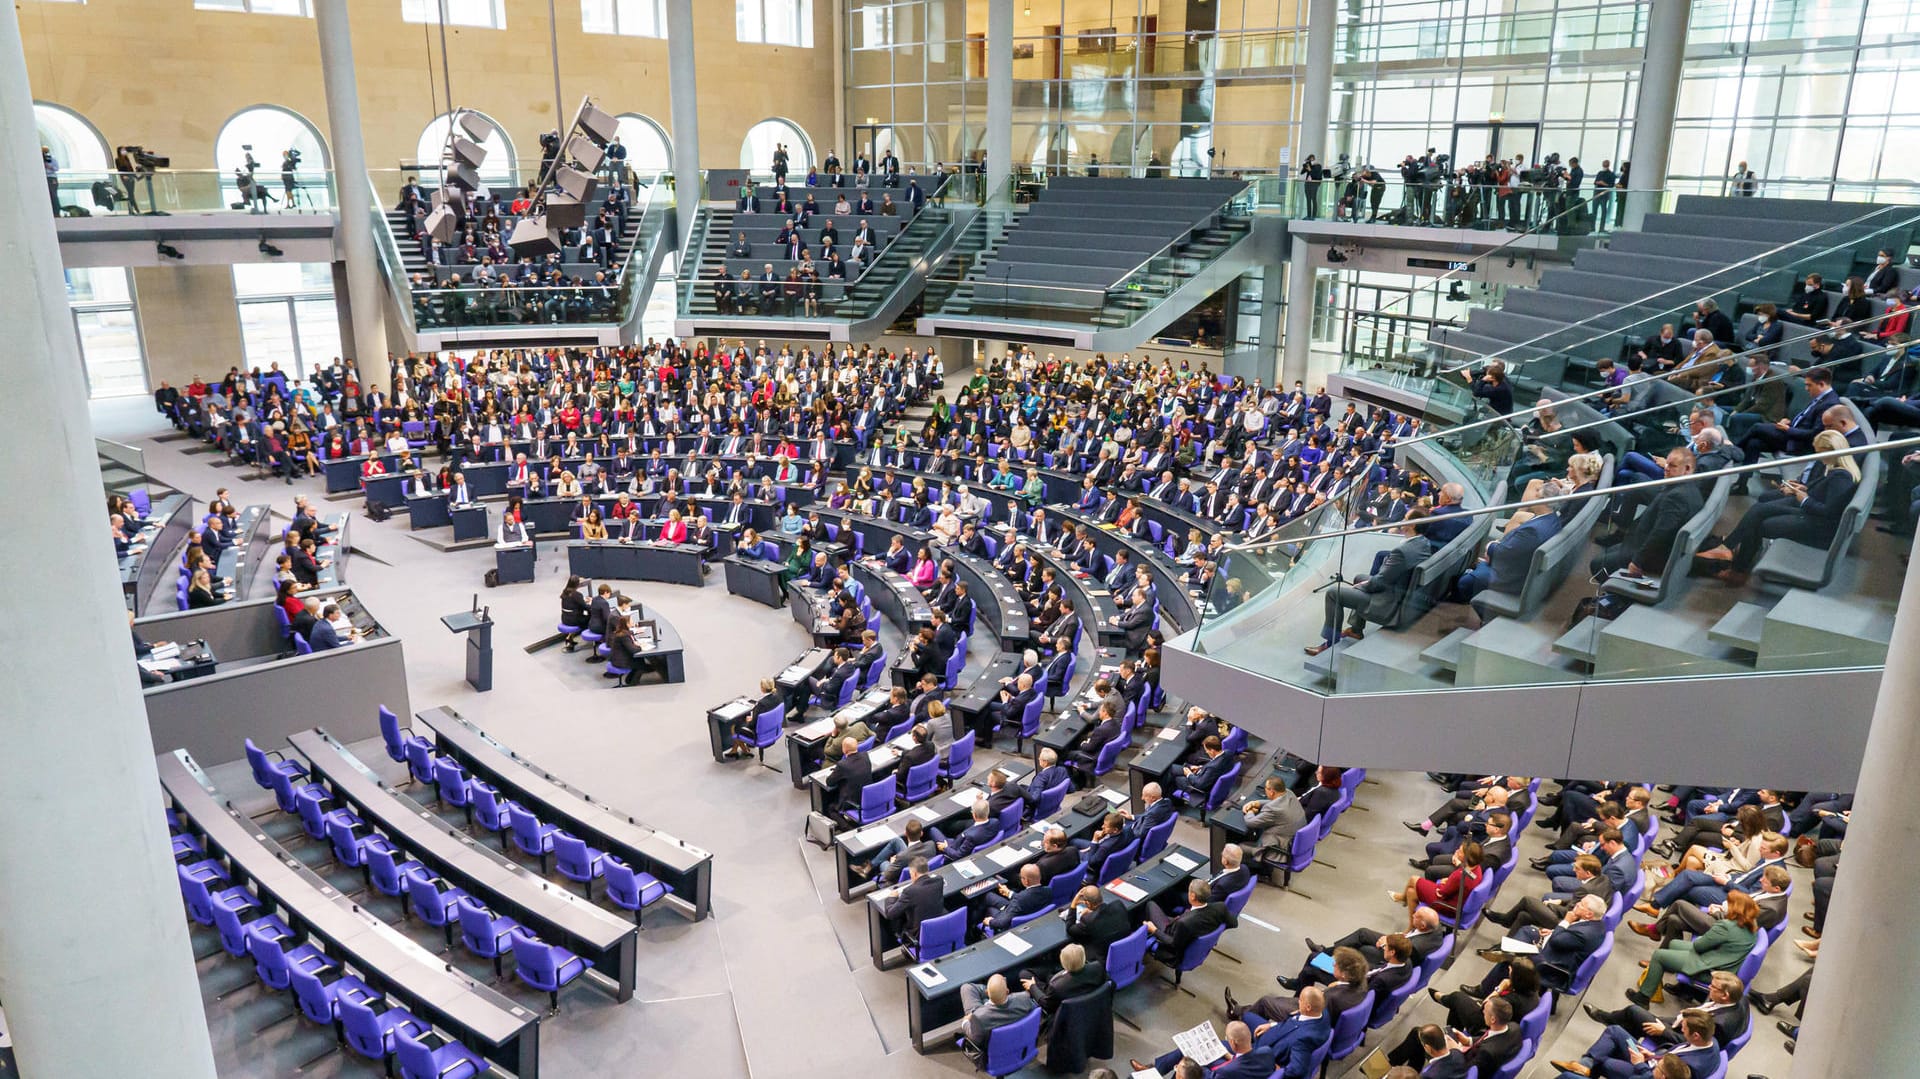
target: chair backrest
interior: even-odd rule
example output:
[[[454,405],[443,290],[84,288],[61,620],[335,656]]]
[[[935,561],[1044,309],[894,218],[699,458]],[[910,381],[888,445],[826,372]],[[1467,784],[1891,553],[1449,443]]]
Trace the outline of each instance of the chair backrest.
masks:
[[[964,776],[971,769],[976,741],[975,731],[970,730],[953,741],[949,748],[948,763],[943,772],[950,777]]]
[[[313,650],[307,638],[296,631],[293,635],[293,641],[296,655],[306,655],[311,654]]]
[[[903,796],[909,801],[918,801],[931,795],[935,791],[938,762],[937,756],[908,768]]]
[[[1535,1006],[1524,1016],[1519,1019],[1522,1035],[1536,1046],[1540,1044],[1544,1038],[1546,1027],[1554,1006],[1554,999],[1552,991],[1543,989]]]
[[[1378,998],[1372,1009],[1366,1025],[1370,1031],[1390,1023],[1406,1000],[1418,987],[1414,980],[1410,979],[1384,997]]]
[[[283,990],[290,987],[289,964],[279,943],[268,936],[263,928],[251,928],[244,931],[248,953],[253,957],[257,976],[265,984],[275,989]]]
[[[564,874],[579,879],[593,874],[593,868],[587,845],[583,840],[563,832],[556,832],[553,837],[555,866]]]
[[[441,798],[450,804],[456,806],[465,806],[468,800],[468,780],[458,763],[449,757],[443,756],[435,759],[434,764],[435,781]]]
[[[1432,979],[1445,964],[1452,952],[1456,938],[1451,935],[1445,935],[1440,943],[1421,963],[1417,981],[1423,987],[1430,983]]]
[[[328,816],[325,822],[325,832],[336,858],[342,863],[351,867],[358,867],[362,860],[362,850],[360,842],[354,834],[350,821],[342,816]]]
[[[998,1078],[1012,1074],[1035,1060],[1038,1055],[1038,1040],[1043,1011],[1036,1007],[1015,1022],[989,1030],[985,1052],[984,1069],[988,1075]]]
[[[346,1043],[359,1055],[372,1060],[383,1060],[387,1056],[385,1038],[375,1012],[366,1004],[358,1002],[343,994],[334,998]]]
[[[1493,1073],[1490,1079],[1515,1079],[1532,1058],[1537,1042],[1533,1039],[1524,1039],[1513,1057]]]
[[[1204,808],[1210,812],[1220,806],[1232,792],[1241,772],[1241,766],[1237,761],[1227,772],[1214,782],[1211,788]]]
[[[380,729],[387,754],[394,762],[406,763],[406,748],[402,739],[397,715],[382,704],[378,709]]]
[[[469,949],[481,957],[490,958],[500,951],[493,928],[494,918],[491,911],[474,899],[463,896],[456,901],[457,916],[462,937]]]
[[[779,702],[772,708],[756,715],[754,744],[759,748],[765,748],[777,741],[785,720],[785,702]]]
[[[1324,817],[1313,817],[1304,822],[1292,836],[1288,864],[1289,871],[1299,872],[1312,864],[1317,844],[1322,837]]]
[[[1139,847],[1138,842],[1131,842],[1107,856],[1099,870],[1098,883],[1108,882],[1116,879],[1127,871],[1134,863],[1138,855]]]
[[[264,789],[273,790],[274,782],[274,771],[265,752],[247,738],[244,743],[246,757],[249,763],[255,783]]]
[[[965,906],[937,917],[924,920],[920,923],[915,957],[921,963],[955,952],[965,944],[968,910]]]
[[[1084,880],[1085,865],[1083,859],[1072,868],[1059,872],[1048,881],[1051,897],[1051,908],[1063,908],[1071,904]]]
[[[1334,1023],[1330,1042],[1332,1059],[1342,1059],[1357,1048],[1364,1037],[1374,1007],[1376,994],[1370,989],[1362,999],[1340,1014]]]
[[[362,854],[373,883],[384,895],[399,896],[404,888],[399,869],[399,853],[383,844],[368,844]]]
[[[1610,955],[1615,941],[1615,935],[1609,931],[1594,953],[1581,963],[1567,989],[1569,995],[1576,995],[1585,990],[1594,976]]]
[[[1000,839],[1004,840],[1018,833],[1020,829],[1025,807],[1022,800],[1014,800],[998,814],[998,822],[1000,826]]]
[[[509,821],[513,837],[524,849],[536,851],[543,847],[542,824],[535,815],[517,803],[510,801],[507,806]]]
[[[410,773],[418,783],[432,783],[435,779],[432,747],[423,739],[405,742],[405,751]]]
[[[1024,707],[1021,718],[1020,738],[1031,738],[1037,735],[1044,704],[1044,700],[1041,692],[1036,691],[1033,697]]]
[[[1223,925],[1210,932],[1192,940],[1185,948],[1176,963],[1176,969],[1183,971],[1193,970],[1200,966],[1218,943],[1227,926]]]
[[[1245,728],[1235,725],[1223,739],[1221,745],[1223,754],[1230,756],[1235,756],[1244,751],[1248,744],[1249,736]],[[1141,699],[1141,706],[1144,713],[1149,704],[1144,694]]]
[[[289,640],[293,634],[291,621],[283,607],[277,603],[272,606],[278,630],[283,641]]]
[[[1158,854],[1165,848],[1178,819],[1178,814],[1173,814],[1161,823],[1150,828],[1142,838],[1139,856],[1142,863]]]
[[[517,930],[510,935],[512,953],[514,958],[517,972],[524,980],[538,988],[558,989],[558,961],[555,949],[524,931]]]
[[[1144,969],[1146,952],[1152,939],[1152,927],[1144,923],[1130,934],[1110,944],[1106,960],[1106,971],[1117,988],[1124,988],[1138,979]]]
[[[248,948],[245,930],[240,920],[240,912],[225,904],[213,904],[209,896],[207,902],[223,947],[228,953],[236,958],[246,958]],[[207,892],[202,884],[201,895],[206,896]]]
[[[1096,776],[1104,775],[1115,767],[1119,754],[1128,744],[1126,740],[1121,738],[1116,738],[1102,746],[1098,752],[1094,770]]]
[[[890,814],[894,806],[895,782],[891,776],[887,776],[868,784],[862,788],[859,816],[862,823],[870,822]]]
[[[491,831],[498,831],[502,823],[503,805],[500,799],[499,791],[490,784],[477,779],[470,779],[469,784],[469,796],[472,807],[483,827]]]
[[[1063,803],[1065,795],[1071,788],[1072,782],[1070,778],[1040,792],[1034,807],[1033,816],[1037,819],[1053,815]]]
[[[1225,897],[1223,903],[1227,910],[1237,918],[1241,913],[1254,891],[1258,883],[1258,878],[1250,876],[1248,882]]]
[[[414,874],[407,877],[404,882],[413,912],[429,925],[442,926],[448,921],[446,908],[437,889],[430,878],[422,874]]]
[[[316,975],[297,968],[289,967],[290,984],[300,1010],[310,1021],[331,1026],[334,1020],[334,1005],[333,998]]]

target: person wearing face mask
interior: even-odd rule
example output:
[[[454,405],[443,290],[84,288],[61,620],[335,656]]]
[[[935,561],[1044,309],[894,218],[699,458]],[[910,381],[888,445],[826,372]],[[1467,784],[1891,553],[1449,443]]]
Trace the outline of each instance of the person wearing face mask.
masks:
[[[1810,325],[1822,322],[1827,318],[1830,302],[1824,290],[1822,276],[1816,273],[1810,273],[1806,277],[1802,288],[1795,298],[1789,310],[1781,313],[1782,317]]]
[[[1867,279],[1865,286],[1867,293],[1876,296],[1885,296],[1897,292],[1900,284],[1899,274],[1893,262],[1892,250],[1882,249],[1878,253],[1874,269]]]
[[[1783,339],[1783,330],[1778,320],[1778,309],[1773,303],[1760,303],[1755,309],[1756,325],[1742,337],[1746,352],[1763,357],[1770,364],[1775,356],[1775,350]]]

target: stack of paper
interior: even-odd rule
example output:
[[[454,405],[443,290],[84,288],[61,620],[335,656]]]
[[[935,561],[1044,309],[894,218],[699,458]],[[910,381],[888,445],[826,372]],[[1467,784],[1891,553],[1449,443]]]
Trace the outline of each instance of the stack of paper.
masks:
[[[1000,935],[994,938],[997,945],[1016,957],[1020,956],[1033,949],[1033,945],[1020,936],[1010,933]]]
[[[1003,869],[1008,868],[1024,860],[1026,852],[1021,848],[1010,845],[1003,845],[986,854],[987,858]]]
[[[1107,885],[1108,890],[1132,903],[1137,903],[1145,899],[1146,893],[1139,887],[1124,880],[1115,880]]]

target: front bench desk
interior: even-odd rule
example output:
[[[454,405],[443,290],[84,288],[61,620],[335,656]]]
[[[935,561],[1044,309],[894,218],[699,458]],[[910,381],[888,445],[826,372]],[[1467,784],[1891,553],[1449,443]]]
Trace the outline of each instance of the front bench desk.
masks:
[[[785,564],[736,551],[722,560],[728,593],[751,599],[769,607],[778,608],[786,604],[781,578],[785,570]]]
[[[351,964],[361,979],[380,992],[396,998],[406,1010],[520,1079],[533,1079],[538,1075],[539,1015],[478,982],[360,907],[299,861],[219,795],[184,749],[156,757],[157,772],[171,808],[204,840],[209,853],[224,859],[236,883],[250,883],[260,899],[274,908],[301,938],[317,939],[330,957]]]
[[[709,914],[712,854],[644,825],[629,816],[577,790],[503,746],[450,708],[440,707],[416,713],[415,720],[434,735],[439,753],[451,756],[467,770],[494,785],[547,823],[556,824],[595,848],[609,852],[634,869],[648,872],[672,890],[665,902],[693,920],[703,920]]]
[[[655,541],[631,542],[607,540],[603,541],[573,541],[566,544],[570,573],[590,580],[618,579],[652,581],[704,587],[705,579],[702,563],[704,548],[697,544],[678,544]]]
[[[990,776],[994,770],[1006,775],[1009,787],[1022,784],[1032,775],[1033,769],[1027,762],[1015,760],[1001,763],[993,770],[979,774],[967,784],[922,800],[870,825],[840,833],[834,841],[837,888],[842,901],[852,902],[856,893],[873,884],[871,879],[855,880],[852,867],[870,863],[881,848],[894,839],[903,837],[909,819],[918,819],[929,831],[936,830],[943,836],[956,836],[971,823],[971,810],[977,799],[985,797]]]
[[[637,929],[631,921],[593,904],[477,841],[474,837],[394,789],[321,728],[292,734],[288,741],[309,763],[311,775],[334,797],[439,876],[464,889],[497,913],[513,917],[545,943],[560,945],[586,959],[596,980],[613,989],[616,1000],[624,1002],[634,996]]]
[[[1054,912],[989,940],[979,942],[930,962],[909,967],[906,981],[909,1029],[916,1050],[927,1052],[929,1034],[965,1018],[959,991],[962,985],[982,982],[998,973],[1011,979],[1018,969],[1034,967],[1057,953],[1068,942],[1062,913]],[[1173,847],[1124,875],[1120,881],[1129,891],[1124,895],[1111,882],[1103,886],[1106,902],[1123,904],[1130,913],[1140,911],[1146,904],[1183,890],[1188,877],[1207,866],[1200,855],[1184,847]],[[1017,955],[1002,942],[1011,936],[1028,946]],[[870,918],[877,917],[878,899],[869,897]]]

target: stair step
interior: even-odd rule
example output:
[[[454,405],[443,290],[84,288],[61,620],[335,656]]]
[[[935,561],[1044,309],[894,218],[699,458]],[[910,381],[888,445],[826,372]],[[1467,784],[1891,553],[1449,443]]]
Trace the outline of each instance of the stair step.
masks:
[[[1708,630],[1708,638],[1713,641],[1755,652],[1759,651],[1769,608],[1760,604],[1742,602],[1737,603]]]
[[[1457,670],[1462,644],[1475,632],[1470,627],[1461,626],[1419,653],[1419,658],[1423,661],[1435,664],[1449,671]]]

